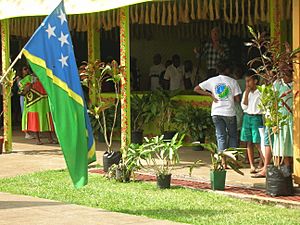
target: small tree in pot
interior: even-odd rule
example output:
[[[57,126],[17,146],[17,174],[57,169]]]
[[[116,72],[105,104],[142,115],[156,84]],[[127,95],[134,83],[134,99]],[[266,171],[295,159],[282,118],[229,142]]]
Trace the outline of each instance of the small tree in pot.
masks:
[[[299,48],[291,52],[290,46],[287,43],[283,44],[278,40],[269,40],[264,33],[255,33],[251,27],[248,28],[253,37],[252,42],[247,44],[252,48],[255,48],[259,53],[259,57],[254,58],[248,63],[252,70],[266,81],[266,84],[258,88],[261,93],[261,107],[266,113],[264,118],[269,140],[271,150],[273,153],[273,159],[274,165],[268,165],[266,173],[266,189],[267,193],[273,196],[282,195],[289,195],[293,194],[293,189],[291,169],[289,165],[289,161],[292,154],[292,109],[293,99],[292,84],[293,64],[296,63],[294,59],[300,51]]]
[[[243,153],[239,151],[241,149],[232,149],[234,148],[227,149],[223,151],[218,151],[217,145],[213,143],[203,146],[204,147],[211,152],[211,163],[212,165],[210,173],[211,189],[214,190],[224,190],[225,188],[226,178],[226,174],[227,172],[222,159],[226,158],[226,161],[229,166],[236,172],[242,175],[244,175],[244,174],[240,169],[242,166],[239,160],[241,158],[243,158]],[[191,176],[193,170],[201,161],[202,160],[199,160],[194,163],[194,165],[190,167],[190,174]]]
[[[95,92],[96,100],[95,104],[89,102],[89,112],[94,118],[97,121],[100,128],[103,132],[104,138],[107,148],[103,156],[103,161],[104,171],[108,172],[109,167],[114,164],[118,164],[121,158],[121,153],[113,151],[112,146],[112,142],[114,131],[117,121],[118,112],[118,108],[120,100],[119,93],[119,85],[122,74],[121,73],[121,68],[115,60],[110,64],[101,63],[98,59],[97,61],[88,64],[86,68],[86,85],[93,88]],[[113,82],[114,86],[115,96],[114,101],[106,100],[102,97],[102,86],[103,82]],[[111,116],[112,116],[111,120],[107,116],[108,110],[112,111]],[[109,121],[111,121],[111,126],[109,128]]]
[[[143,145],[140,146],[142,152],[147,155],[146,160],[147,164],[150,169],[154,170],[156,174],[157,182],[158,187],[163,189],[166,188],[170,188],[171,179],[172,171],[175,165],[179,164],[179,152],[178,154],[179,149],[182,145],[182,141],[185,136],[178,137],[178,132],[169,142],[165,142],[163,136],[158,137],[158,136],[149,139],[145,137],[145,141]]]

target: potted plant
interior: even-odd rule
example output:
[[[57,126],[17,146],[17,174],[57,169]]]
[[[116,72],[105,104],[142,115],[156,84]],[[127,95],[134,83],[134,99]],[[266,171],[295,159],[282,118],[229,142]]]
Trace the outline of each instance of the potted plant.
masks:
[[[179,149],[182,145],[182,141],[185,136],[178,137],[178,132],[169,142],[165,142],[163,136],[158,137],[158,136],[149,139],[145,137],[145,141],[143,145],[140,146],[141,151],[146,155],[145,160],[150,169],[154,170],[157,180],[157,186],[162,189],[170,188],[171,179],[172,171],[173,167],[179,163],[179,152],[178,154]]]
[[[190,137],[193,145],[193,149],[196,150],[201,150],[205,149],[200,145],[204,143],[205,143],[205,139],[208,134],[212,133],[212,121],[211,117],[210,112],[209,110],[205,108],[201,108],[190,105],[186,105],[186,106],[179,107],[175,115],[174,122],[181,131]]]
[[[290,135],[285,138],[281,138],[287,127],[292,127],[292,102],[293,97],[292,88],[289,84],[285,84],[283,81],[287,79],[292,80],[293,68],[293,64],[296,63],[294,59],[300,51],[300,48],[292,51],[287,43],[282,44],[278,39],[269,40],[264,33],[255,33],[251,27],[248,28],[252,36],[252,41],[248,44],[251,48],[255,48],[259,52],[259,56],[251,60],[248,64],[255,74],[263,78],[266,84],[263,85],[258,88],[261,93],[261,103],[260,105],[264,112],[266,112],[264,118],[268,133],[268,137],[271,149],[273,153],[273,165],[268,165],[266,173],[266,193],[272,196],[285,195],[292,195],[293,193],[292,174],[291,169],[288,165],[284,163],[287,152],[291,152],[292,144],[288,147],[283,147],[289,145],[291,139]],[[281,88],[285,85],[290,87],[282,93]],[[273,143],[272,136],[275,138]]]
[[[126,156],[123,157],[119,164],[116,164],[110,167],[110,169],[109,178],[113,178],[119,181],[124,182],[129,182],[132,175],[134,175],[134,172],[139,170],[144,167],[143,166],[142,162],[145,161],[151,157],[152,152],[149,150],[142,148],[141,148],[139,144],[130,144],[126,149]]]
[[[180,91],[177,90],[171,91],[161,89],[157,89],[153,94],[150,99],[151,104],[152,104],[151,108],[151,112],[156,115],[157,115],[158,123],[159,128],[164,137],[165,140],[170,140],[173,138],[177,131],[173,130],[172,127],[172,123],[174,119],[175,111],[177,107],[176,101],[173,100],[173,96],[174,97],[179,94]]]
[[[115,127],[117,122],[118,112],[118,108],[120,100],[119,93],[119,87],[121,76],[121,69],[115,60],[110,64],[106,64],[96,60],[97,61],[88,64],[86,68],[86,85],[94,87],[93,89],[95,93],[93,93],[96,97],[96,102],[90,102],[88,106],[89,112],[93,118],[97,121],[101,131],[103,131],[104,138],[107,148],[103,156],[103,163],[104,171],[108,172],[109,167],[114,164],[118,164],[121,158],[121,154],[120,151],[115,152],[112,148],[112,141]],[[102,97],[102,86],[103,82],[113,82],[114,86],[115,96],[114,101],[106,100]]]
[[[226,163],[236,172],[242,175],[244,175],[244,173],[240,170],[241,166],[240,160],[238,159],[243,158],[243,153],[239,151],[242,149],[232,149],[234,148],[227,149],[223,151],[218,151],[217,146],[216,144],[212,143],[202,146],[211,152],[211,161],[212,167],[210,171],[210,175],[211,187],[212,190],[223,190],[225,189],[226,177],[226,172],[227,174],[226,168],[223,161],[226,157]],[[193,170],[201,160],[197,160],[190,168],[190,174],[191,176]]]
[[[155,115],[155,114],[152,113],[151,109],[150,98],[151,100],[151,95],[150,93],[148,94],[139,95],[134,93],[131,97],[131,106],[132,112],[131,110],[132,122],[132,126],[133,128],[131,138],[131,143],[142,144],[143,140],[143,128],[145,124],[146,124],[153,119],[154,119]]]

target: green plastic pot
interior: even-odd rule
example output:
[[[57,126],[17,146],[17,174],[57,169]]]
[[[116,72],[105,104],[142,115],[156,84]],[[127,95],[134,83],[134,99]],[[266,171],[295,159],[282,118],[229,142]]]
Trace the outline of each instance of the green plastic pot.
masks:
[[[211,170],[210,173],[211,185],[211,189],[214,190],[223,190],[225,189],[226,173],[228,171],[224,170],[220,171],[215,171]]]

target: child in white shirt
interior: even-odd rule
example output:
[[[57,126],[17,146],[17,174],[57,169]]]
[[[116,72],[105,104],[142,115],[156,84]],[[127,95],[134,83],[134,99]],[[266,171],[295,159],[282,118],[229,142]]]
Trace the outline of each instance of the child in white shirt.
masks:
[[[260,165],[263,166],[264,157],[261,151],[261,139],[259,129],[263,127],[262,111],[259,106],[261,99],[261,95],[258,89],[257,90],[257,85],[259,81],[259,77],[257,75],[247,74],[245,78],[246,82],[246,89],[243,95],[242,99],[241,106],[244,112],[243,121],[241,132],[241,141],[247,142],[247,152],[251,170],[250,169],[250,173],[258,173],[254,165],[254,146],[258,149],[260,156],[261,160]]]

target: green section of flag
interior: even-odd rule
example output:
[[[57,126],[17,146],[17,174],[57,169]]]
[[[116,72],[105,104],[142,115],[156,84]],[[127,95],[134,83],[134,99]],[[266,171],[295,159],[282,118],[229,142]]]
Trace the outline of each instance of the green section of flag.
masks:
[[[88,180],[87,168],[88,164],[87,135],[87,131],[84,123],[78,121],[85,121],[84,109],[83,106],[78,103],[68,95],[68,93],[54,83],[52,79],[47,76],[45,68],[39,66],[28,60],[33,71],[41,81],[48,95],[52,115],[57,136],[63,152],[71,178],[76,188],[86,185]]]

